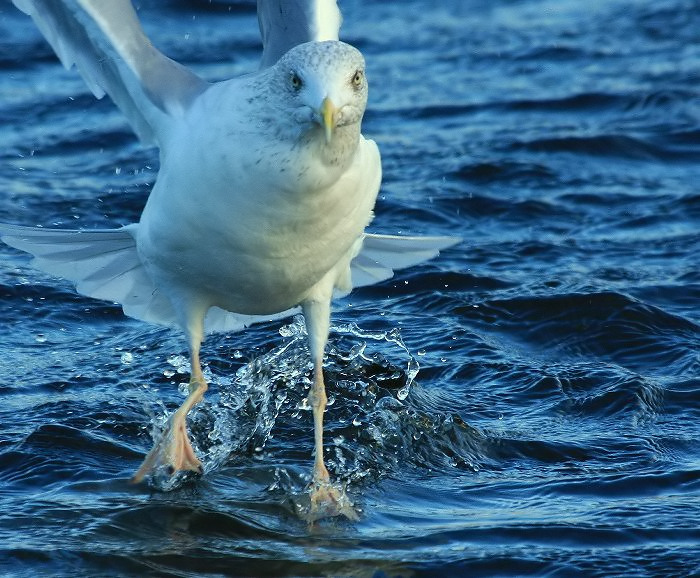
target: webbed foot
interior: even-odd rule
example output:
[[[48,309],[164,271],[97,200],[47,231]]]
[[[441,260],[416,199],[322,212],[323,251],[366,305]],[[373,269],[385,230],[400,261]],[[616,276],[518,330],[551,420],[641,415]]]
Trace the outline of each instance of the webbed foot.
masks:
[[[148,475],[153,474],[164,469],[170,476],[179,471],[191,471],[202,474],[202,464],[195,454],[187,434],[185,423],[185,414],[177,411],[171,417],[166,428],[161,437],[147,455],[140,467],[131,479],[131,483],[139,483]]]
[[[310,507],[308,513],[305,517],[308,522],[311,523],[323,518],[339,516],[344,516],[350,520],[355,521],[359,520],[359,516],[352,503],[347,495],[344,487],[333,484],[327,480],[314,480],[309,491],[310,495]]]

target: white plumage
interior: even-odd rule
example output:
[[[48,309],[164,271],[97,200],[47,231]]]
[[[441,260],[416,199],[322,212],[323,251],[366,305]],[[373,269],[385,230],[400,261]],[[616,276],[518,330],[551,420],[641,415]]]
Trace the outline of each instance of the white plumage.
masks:
[[[337,40],[341,17],[334,0],[258,0],[258,13],[264,48],[260,72],[211,85],[157,51],[146,39],[129,0],[14,0],[17,6],[31,15],[66,67],[75,64],[96,96],[111,95],[143,142],[159,146],[162,166],[139,223],[111,231],[60,231],[0,224],[0,237],[8,244],[34,255],[36,267],[73,281],[83,295],[121,303],[127,315],[149,322],[180,327],[188,337],[192,369],[189,397],[172,417],[168,428],[135,476],[136,482],[161,467],[198,470],[201,466],[187,439],[185,417],[208,389],[200,368],[199,351],[205,331],[236,331],[255,322],[282,317],[303,309],[314,367],[314,384],[310,396],[314,412],[316,449],[311,517],[336,514],[355,515],[339,489],[331,484],[323,462],[322,423],[325,400],[322,364],[330,320],[330,303],[333,296],[389,278],[394,269],[413,265],[431,257],[458,239],[383,236],[365,233],[381,182],[381,165],[378,147],[359,132],[368,96],[363,57],[356,49]]]

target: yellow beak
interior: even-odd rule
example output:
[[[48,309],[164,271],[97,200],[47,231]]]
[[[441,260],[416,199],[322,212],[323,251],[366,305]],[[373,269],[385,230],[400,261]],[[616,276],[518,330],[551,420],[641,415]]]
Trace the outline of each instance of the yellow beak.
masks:
[[[323,100],[319,111],[325,134],[326,143],[330,145],[337,123],[337,109],[331,100],[327,97]]]

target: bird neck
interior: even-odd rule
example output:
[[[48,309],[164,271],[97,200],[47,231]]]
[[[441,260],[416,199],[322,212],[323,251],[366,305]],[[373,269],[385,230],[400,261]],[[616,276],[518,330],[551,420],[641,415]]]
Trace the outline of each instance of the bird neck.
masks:
[[[300,145],[312,144],[318,157],[324,165],[329,167],[345,169],[352,161],[358,146],[360,137],[360,123],[354,123],[337,127],[330,142],[327,142],[324,131],[321,127],[314,126],[309,132],[302,136]]]

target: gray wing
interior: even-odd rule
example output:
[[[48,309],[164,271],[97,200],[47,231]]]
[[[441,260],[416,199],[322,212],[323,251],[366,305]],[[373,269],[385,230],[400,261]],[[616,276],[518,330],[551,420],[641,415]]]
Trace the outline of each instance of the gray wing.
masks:
[[[296,45],[311,41],[338,40],[340,27],[342,18],[335,0],[257,0],[257,7],[258,18],[263,44],[263,55],[260,67],[265,68],[276,63],[283,54]]]
[[[184,67],[165,56],[152,46],[142,29],[130,0],[12,0],[18,8],[31,16],[66,68],[75,65],[91,90],[99,99],[107,93],[125,115],[134,130],[144,143],[155,144],[158,139],[159,128],[168,116],[176,115],[209,85]]]

